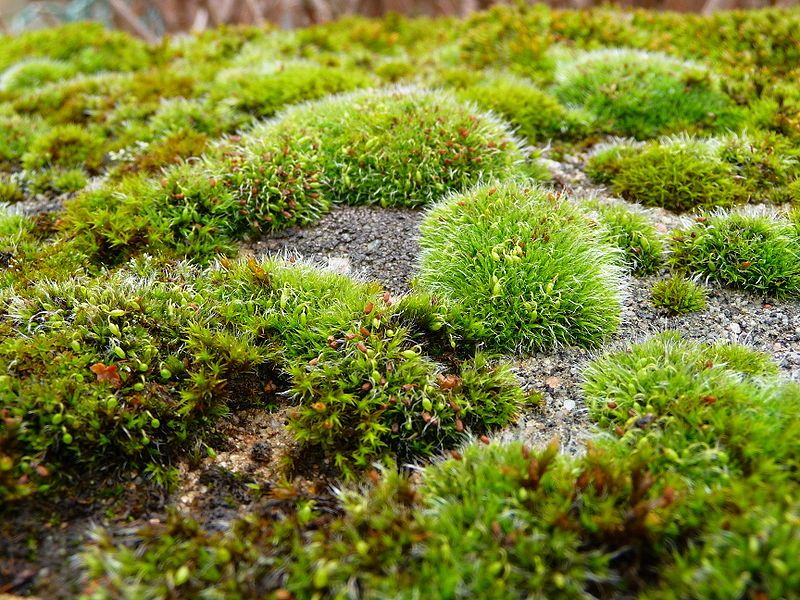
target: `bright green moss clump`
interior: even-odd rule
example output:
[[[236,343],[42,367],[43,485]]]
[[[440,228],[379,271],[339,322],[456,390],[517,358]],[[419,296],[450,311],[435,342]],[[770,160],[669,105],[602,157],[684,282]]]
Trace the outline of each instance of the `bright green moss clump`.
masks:
[[[210,99],[215,102],[220,102],[235,109],[263,117],[271,116],[284,106],[306,100],[314,100],[330,94],[348,91],[369,85],[371,79],[362,72],[352,69],[333,68],[297,61],[279,65],[267,66],[260,65],[258,69],[233,69],[219,73],[210,88]]]
[[[674,266],[690,273],[724,285],[781,299],[800,297],[800,240],[790,221],[764,216],[750,216],[739,214],[720,214],[702,218],[693,227],[673,233],[671,261]]]
[[[590,160],[588,171],[600,174],[598,180],[610,180],[613,192],[628,200],[648,206],[663,207],[675,212],[683,212],[703,207],[730,206],[736,199],[737,188],[730,168],[715,159],[712,149],[702,141],[677,138],[650,144],[640,148],[622,152],[612,149],[603,150]]]
[[[418,206],[427,204],[448,192],[464,190],[483,177],[517,173],[524,155],[507,125],[488,114],[482,113],[471,104],[460,102],[451,93],[413,88],[393,88],[388,90],[355,92],[287,110],[280,118],[275,128],[255,129],[250,136],[255,142],[267,133],[301,141],[311,138],[316,141],[318,161],[327,181],[325,192],[332,201],[350,204],[377,204],[383,206]]]
[[[665,244],[662,238],[646,215],[635,212],[620,205],[605,205],[597,204],[591,207],[597,211],[600,223],[604,231],[604,237],[607,242],[623,251],[625,264],[635,275],[644,275],[653,273],[664,263]]]
[[[0,72],[21,60],[33,57],[40,57],[68,62],[81,72],[91,73],[108,70],[125,71],[140,69],[148,65],[152,59],[151,51],[144,42],[126,33],[108,30],[99,23],[80,22],[47,29],[27,32],[18,36],[4,38],[0,55]]]
[[[744,202],[785,202],[793,200],[800,173],[797,151],[787,139],[773,134],[755,133],[738,135],[732,134],[715,138],[696,138],[685,136],[666,138],[640,146],[623,144],[602,148],[589,159],[586,169],[592,179],[601,183],[610,183],[613,191],[628,200],[650,206],[660,206],[676,212],[688,211],[699,208],[722,207]]]
[[[481,78],[457,92],[459,97],[473,102],[483,109],[490,110],[507,120],[515,126],[518,134],[531,142],[543,141],[549,139],[568,139],[578,137],[588,130],[589,116],[579,111],[565,108],[552,96],[524,78],[498,74],[492,74]]]
[[[595,345],[617,328],[620,318],[620,286],[616,251],[602,240],[602,236],[581,212],[571,207],[564,199],[533,185],[529,187],[515,183],[482,184],[464,194],[451,196],[431,209],[421,227],[420,285],[444,301],[463,305],[467,322],[464,326],[488,347],[502,351],[529,352],[564,344]]]
[[[73,65],[61,61],[45,59],[30,59],[19,62],[0,73],[0,92],[15,92],[28,89],[32,89],[47,83],[68,79],[76,74],[77,70]]]
[[[735,125],[740,119],[730,98],[721,91],[718,79],[706,67],[662,54],[631,50],[605,49],[585,53],[570,62],[566,61],[557,68],[554,91],[562,102],[581,106],[596,116],[601,127],[608,132],[642,139],[683,130],[710,129],[723,129]]]
[[[36,118],[14,115],[9,116],[0,116],[0,168],[9,170],[20,167],[21,160],[32,141],[43,128],[41,121]]]
[[[664,310],[670,315],[681,315],[704,310],[706,306],[706,290],[694,282],[678,274],[674,274],[669,277],[655,283],[651,290],[651,301],[654,306]]]
[[[83,167],[92,172],[99,171],[103,157],[102,147],[103,140],[100,132],[91,130],[77,125],[68,124],[53,127],[33,139],[27,151],[22,158],[22,166],[27,169],[37,169],[45,167],[57,167],[70,168]]]

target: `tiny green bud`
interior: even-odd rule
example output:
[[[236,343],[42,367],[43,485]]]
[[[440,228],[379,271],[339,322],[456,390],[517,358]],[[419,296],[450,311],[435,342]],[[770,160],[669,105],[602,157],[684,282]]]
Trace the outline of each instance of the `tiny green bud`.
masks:
[[[175,573],[174,578],[174,582],[176,586],[180,586],[184,584],[189,580],[190,574],[189,569],[187,565],[181,565]]]

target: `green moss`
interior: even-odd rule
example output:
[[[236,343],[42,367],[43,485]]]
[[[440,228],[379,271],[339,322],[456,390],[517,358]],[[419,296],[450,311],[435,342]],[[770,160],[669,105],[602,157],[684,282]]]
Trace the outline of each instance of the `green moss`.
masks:
[[[234,264],[204,271],[184,263],[163,267],[149,257],[97,278],[80,275],[57,282],[42,280],[24,288],[14,285],[3,290],[1,300],[0,385],[5,420],[0,425],[4,462],[19,485],[0,487],[0,494],[7,499],[57,488],[101,464],[162,465],[199,443],[233,400],[240,406],[274,401],[264,390],[265,384],[287,377],[290,394],[298,406],[289,423],[301,443],[323,447],[347,476],[383,457],[418,458],[459,442],[466,428],[484,432],[511,420],[523,395],[507,367],[491,364],[481,355],[445,369],[423,354],[421,336],[404,330],[374,284],[359,284],[347,278],[301,266],[288,266],[277,262]],[[5,225],[11,236],[17,225],[8,221]]]
[[[597,203],[589,206],[598,213],[600,223],[604,231],[604,238],[606,242],[620,249],[624,254],[624,264],[633,273],[637,275],[644,275],[653,273],[664,263],[665,245],[661,235],[657,231],[648,217],[619,205],[604,205]]]
[[[663,207],[675,212],[682,212],[704,207],[728,206],[737,201],[739,191],[731,167],[716,160],[713,149],[707,144],[699,140],[676,138],[646,145],[637,151],[606,151],[596,157],[591,172],[600,173],[600,181],[611,179],[613,192],[628,200],[648,206]]]
[[[58,168],[53,168],[40,171],[25,173],[25,184],[28,191],[34,194],[61,194],[77,192],[84,188],[87,184],[87,174],[81,169],[72,169],[66,170]]]
[[[12,104],[20,114],[36,114],[54,124],[77,123],[91,123],[104,124],[109,118],[109,113],[126,105],[133,105],[144,114],[153,114],[160,106],[163,99],[194,96],[198,83],[188,69],[155,68],[132,73],[107,72],[88,76],[80,76],[66,81],[52,83],[19,95]]]
[[[800,293],[800,242],[789,220],[760,216],[748,216],[740,214],[720,214],[702,218],[693,227],[673,233],[671,263],[677,268],[718,283],[756,293],[781,298],[796,298]]]
[[[473,105],[459,102],[450,93],[426,91],[414,88],[396,88],[387,90],[359,92],[333,97],[286,111],[276,126],[279,134],[290,139],[317,138],[318,159],[327,182],[326,190],[331,200],[351,204],[378,204],[382,206],[417,206],[427,204],[450,191],[460,191],[475,183],[482,177],[512,174],[523,159],[523,152],[505,124],[476,110]],[[256,140],[267,131],[255,129],[250,137]]]
[[[142,173],[152,175],[158,174],[174,165],[183,163],[187,159],[202,156],[208,147],[209,143],[209,136],[201,132],[190,130],[179,130],[169,133],[165,136],[147,143],[138,144],[136,149],[128,155],[124,156],[114,171],[115,175],[126,175],[134,173]]]
[[[660,206],[675,211],[690,210],[697,207],[728,206],[735,203],[766,201],[780,203],[792,200],[800,173],[797,152],[789,141],[775,134],[757,132],[752,134],[731,134],[715,138],[696,138],[683,136],[663,139],[640,146],[621,144],[603,148],[592,156],[587,163],[587,173],[595,182],[610,183],[614,192],[629,200],[652,206]]]
[[[516,127],[517,133],[531,142],[535,142],[550,139],[568,139],[577,137],[587,131],[589,118],[583,113],[563,107],[556,99],[527,80],[513,76],[496,74],[484,77],[478,82],[468,86],[457,92],[459,97],[473,102],[483,109],[490,110],[507,120]]]
[[[705,310],[707,292],[694,282],[679,275],[675,274],[666,279],[660,280],[654,284],[651,290],[651,301],[654,306],[664,310],[670,315],[681,315]]]
[[[67,125],[56,126],[33,138],[26,152],[22,158],[22,166],[26,169],[38,169],[46,167],[59,167],[69,169],[83,167],[90,172],[97,173],[100,169],[103,158],[103,138],[99,132],[76,125]]]
[[[27,59],[13,65],[0,73],[0,91],[9,92],[15,92],[35,88],[45,84],[70,78],[77,73],[76,68],[71,64],[62,61],[46,59]]]
[[[415,68],[414,64],[406,60],[398,59],[389,59],[377,65],[374,70],[376,76],[382,80],[390,83],[394,83],[411,78],[415,73]]]
[[[0,70],[4,70],[20,60],[33,57],[40,57],[63,61],[67,61],[80,71],[90,73],[109,70],[124,71],[139,69],[148,65],[151,60],[151,54],[145,43],[123,32],[106,30],[101,24],[84,22],[64,25],[58,27],[28,32],[14,37],[4,38],[0,58]]]
[[[740,118],[731,100],[721,91],[717,77],[700,64],[685,61],[662,54],[630,50],[611,49],[594,51],[579,55],[574,61],[562,63],[557,70],[554,92],[562,102],[581,106],[596,116],[605,131],[641,139],[688,129],[722,129],[735,126]]]
[[[17,181],[9,177],[0,176],[0,203],[7,204],[13,204],[24,200],[24,195]]]
[[[585,166],[585,171],[592,181],[599,183],[608,184],[613,182],[615,178],[625,166],[625,159],[635,156],[639,150],[638,146],[630,144],[620,143],[601,147],[590,156]]]
[[[265,67],[263,64],[254,69],[235,69],[221,72],[209,89],[210,99],[214,102],[220,102],[235,109],[263,117],[271,116],[286,105],[293,104],[306,100],[314,100],[327,95],[369,86],[370,78],[362,72],[352,69],[332,68],[299,61]]]
[[[4,169],[13,169],[19,167],[23,156],[34,138],[42,131],[43,125],[39,119],[15,115],[9,116],[0,116],[0,166]]]
[[[509,68],[522,75],[545,79],[550,77],[553,65],[548,53],[551,41],[547,32],[551,16],[548,10],[543,7],[524,8],[520,5],[508,6],[500,5],[483,12],[474,13],[464,22],[457,38],[457,50],[461,61],[473,68],[483,69],[489,67]]]
[[[756,132],[740,135],[729,135],[721,138],[718,153],[720,162],[732,166],[734,178],[741,189],[740,195],[743,201],[764,201],[778,203],[793,201],[796,195],[793,190],[800,179],[800,153],[790,141],[778,134]]]
[[[617,328],[620,318],[620,300],[618,259],[614,249],[605,243],[583,214],[571,207],[564,199],[535,186],[527,187],[514,183],[482,184],[465,194],[452,196],[433,207],[421,226],[420,286],[445,301],[463,305],[466,317],[464,325],[466,337],[474,336],[488,347],[503,351],[529,352],[564,344],[595,345]]]
[[[99,599],[137,594],[148,596],[169,586],[245,598],[272,592],[299,597],[346,595],[355,585],[365,597],[523,597],[537,592],[548,598],[594,597],[603,593],[659,598],[748,596],[763,592],[781,597],[793,589],[792,569],[797,560],[796,485],[792,472],[800,453],[800,385],[776,379],[777,367],[766,355],[742,346],[697,344],[670,332],[595,360],[586,369],[584,389],[591,412],[602,428],[614,429],[618,435],[600,437],[581,458],[560,455],[556,443],[534,452],[518,443],[473,445],[408,477],[388,469],[373,472],[373,485],[340,490],[336,515],[328,503],[316,505],[298,489],[281,489],[250,515],[235,522],[229,533],[208,533],[189,520],[172,515],[166,524],[140,530],[134,550],[101,534],[85,559]],[[254,580],[269,582],[255,592],[247,585]],[[282,576],[270,578],[278,567]]]

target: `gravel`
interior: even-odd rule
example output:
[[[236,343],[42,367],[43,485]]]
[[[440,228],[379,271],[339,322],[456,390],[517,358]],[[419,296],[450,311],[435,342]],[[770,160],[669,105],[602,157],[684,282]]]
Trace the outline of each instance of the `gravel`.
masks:
[[[419,250],[417,240],[418,226],[423,216],[423,211],[408,209],[391,209],[366,206],[338,206],[313,225],[304,228],[294,227],[271,234],[243,247],[244,253],[251,253],[257,257],[270,256],[298,257],[326,266],[334,271],[360,278],[379,281],[392,293],[408,292],[414,271],[414,264]]]

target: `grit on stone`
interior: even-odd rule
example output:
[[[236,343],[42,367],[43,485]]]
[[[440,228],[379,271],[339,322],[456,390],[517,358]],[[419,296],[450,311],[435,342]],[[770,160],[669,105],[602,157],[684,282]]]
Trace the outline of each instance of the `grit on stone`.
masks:
[[[393,293],[408,292],[415,269],[415,263],[418,252],[418,227],[423,217],[423,211],[408,209],[394,209],[366,206],[338,206],[314,224],[306,227],[294,227],[272,233],[244,247],[245,252],[252,252],[256,257],[271,256],[285,256],[301,258],[326,266],[337,272],[365,279],[378,281]]]

